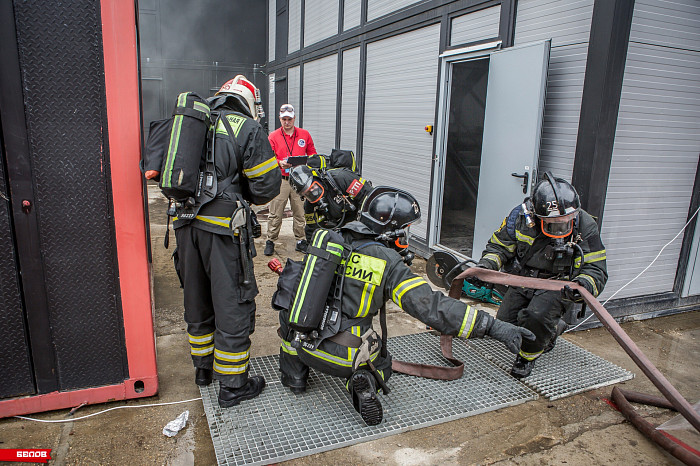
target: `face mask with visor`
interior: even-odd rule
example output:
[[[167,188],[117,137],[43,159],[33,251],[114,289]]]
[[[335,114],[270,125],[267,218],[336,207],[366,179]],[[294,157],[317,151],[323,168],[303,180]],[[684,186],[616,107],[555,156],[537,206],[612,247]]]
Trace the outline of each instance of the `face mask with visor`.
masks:
[[[571,212],[573,213],[558,217],[546,218],[541,218],[541,222],[542,232],[547,236],[553,238],[564,238],[572,234],[574,221],[578,212]]]

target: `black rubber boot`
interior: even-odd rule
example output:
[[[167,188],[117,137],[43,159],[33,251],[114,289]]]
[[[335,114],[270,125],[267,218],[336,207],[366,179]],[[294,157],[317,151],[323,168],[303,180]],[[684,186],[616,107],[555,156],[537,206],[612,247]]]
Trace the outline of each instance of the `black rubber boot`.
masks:
[[[247,382],[243,387],[237,388],[232,388],[221,385],[218,398],[219,407],[228,408],[238,405],[242,401],[253,399],[261,393],[266,384],[265,379],[261,376],[253,376],[248,378]]]
[[[535,364],[535,360],[528,360],[519,355],[518,355],[511,369],[510,374],[514,377],[520,379],[529,376]]]
[[[358,370],[352,376],[349,384],[352,395],[354,408],[359,413],[366,424],[371,426],[380,424],[383,418],[383,409],[378,397],[375,378],[368,370]]]
[[[281,376],[281,381],[282,385],[289,388],[295,394],[303,394],[306,390],[306,381],[301,379],[297,379],[282,373]]]
[[[267,256],[271,256],[274,252],[275,245],[273,241],[271,240],[267,240],[266,243],[264,251],[264,255]]]
[[[195,375],[195,381],[196,385],[201,386],[206,386],[212,383],[212,369],[196,368]]]

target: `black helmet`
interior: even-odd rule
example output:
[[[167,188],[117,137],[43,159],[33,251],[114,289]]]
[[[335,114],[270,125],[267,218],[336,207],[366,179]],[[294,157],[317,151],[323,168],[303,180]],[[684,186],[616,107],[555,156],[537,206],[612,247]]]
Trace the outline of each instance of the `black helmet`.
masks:
[[[556,238],[563,238],[572,233],[574,220],[577,216],[580,208],[580,199],[574,187],[568,182],[560,178],[555,178],[550,172],[546,172],[543,179],[536,186],[532,195],[532,201],[534,208],[534,212],[542,221],[542,230],[545,235]]]
[[[309,167],[305,165],[300,165],[292,168],[290,172],[289,179],[292,189],[311,203],[316,203],[323,197],[324,191],[323,185],[319,181],[314,178],[314,171]]]
[[[380,235],[386,232],[399,229],[403,229],[413,223],[418,223],[421,216],[420,208],[416,199],[411,194],[395,188],[384,186],[374,188],[366,198],[363,203],[359,220],[376,234]]]

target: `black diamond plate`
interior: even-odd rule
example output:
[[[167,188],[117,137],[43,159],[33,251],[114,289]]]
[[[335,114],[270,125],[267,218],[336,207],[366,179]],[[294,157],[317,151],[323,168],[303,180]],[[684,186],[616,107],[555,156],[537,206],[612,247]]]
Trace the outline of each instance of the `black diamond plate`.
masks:
[[[41,0],[15,0],[14,5],[35,196],[53,342],[56,352],[60,389],[66,389],[120,383],[127,374],[115,243],[108,155],[100,3],[93,0],[62,2],[53,7]]]
[[[29,394],[34,393],[34,385],[21,299],[17,274],[17,266],[10,217],[10,203],[3,197],[9,197],[4,170],[5,163],[0,143],[0,321],[0,374],[3,374],[3,380],[0,384],[0,398]]]

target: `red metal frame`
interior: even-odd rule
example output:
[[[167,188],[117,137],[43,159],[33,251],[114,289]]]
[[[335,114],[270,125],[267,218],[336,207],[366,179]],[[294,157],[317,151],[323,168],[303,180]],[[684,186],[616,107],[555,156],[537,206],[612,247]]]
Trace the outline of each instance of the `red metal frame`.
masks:
[[[44,394],[0,401],[0,417],[75,407],[80,405],[157,395],[158,389],[150,273],[146,244],[146,224],[141,174],[138,167],[141,148],[140,110],[135,2],[119,0],[101,0],[105,80],[110,156],[119,275],[129,377],[121,384]]]

